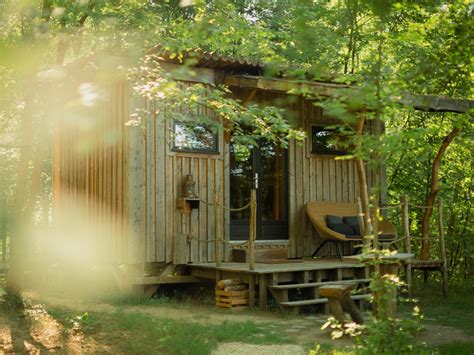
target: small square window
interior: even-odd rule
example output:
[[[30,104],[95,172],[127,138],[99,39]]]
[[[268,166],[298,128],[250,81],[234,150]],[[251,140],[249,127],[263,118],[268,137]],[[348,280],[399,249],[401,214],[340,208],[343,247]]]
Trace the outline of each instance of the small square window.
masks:
[[[172,150],[178,152],[189,152],[219,154],[218,143],[218,136],[209,128],[202,125],[192,125],[188,123],[184,123],[175,121],[173,124],[173,146]]]
[[[323,126],[311,126],[312,130],[311,134],[312,140],[312,148],[311,152],[314,154],[342,155],[347,154],[347,150],[339,145],[338,142],[342,142],[345,140],[343,135],[337,130],[333,128],[327,128]]]

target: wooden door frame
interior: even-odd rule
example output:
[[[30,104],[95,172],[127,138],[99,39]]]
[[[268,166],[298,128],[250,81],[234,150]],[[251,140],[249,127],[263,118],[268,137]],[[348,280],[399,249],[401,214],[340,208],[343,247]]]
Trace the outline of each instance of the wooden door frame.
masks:
[[[288,149],[282,149],[283,155],[283,180],[284,182],[281,194],[283,198],[284,227],[286,229],[285,238],[275,239],[262,239],[264,229],[264,225],[262,222],[262,211],[260,207],[262,198],[260,186],[263,181],[259,175],[259,185],[257,190],[257,231],[256,242],[260,243],[265,242],[279,242],[288,243],[290,239],[289,226],[289,172]],[[252,150],[252,166],[253,176],[257,172],[262,176],[262,167],[261,148],[260,145]],[[229,237],[230,241],[238,242],[241,239],[233,239],[232,230],[232,225],[233,221],[231,217],[229,217],[230,228]],[[231,192],[229,188],[229,201],[231,198]],[[228,171],[230,181],[231,168]],[[230,158],[231,151],[229,148],[229,162]],[[241,226],[245,225],[243,222]],[[244,219],[239,221],[245,221]]]

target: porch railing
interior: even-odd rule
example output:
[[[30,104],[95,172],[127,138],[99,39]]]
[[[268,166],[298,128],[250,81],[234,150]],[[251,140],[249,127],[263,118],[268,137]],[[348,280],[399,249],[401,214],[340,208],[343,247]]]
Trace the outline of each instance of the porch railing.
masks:
[[[434,236],[431,235],[427,236],[412,236],[410,232],[410,226],[409,213],[410,207],[423,210],[429,209],[433,209],[437,206],[431,206],[418,205],[409,203],[409,198],[407,195],[403,195],[399,204],[379,207],[380,210],[401,209],[402,229],[402,236],[394,240],[383,243],[386,245],[394,244],[403,241],[404,243],[404,250],[407,254],[412,252],[411,240],[416,240],[427,241],[435,239],[439,239],[440,256],[442,267],[443,279],[447,280],[447,260],[445,242],[445,234],[443,218],[443,202],[442,197],[438,197],[438,202],[437,207],[438,213],[438,235]],[[407,261],[407,284],[411,286],[411,263]],[[360,200],[358,202],[359,216],[363,216]],[[447,295],[447,283],[445,280],[443,292]]]
[[[214,239],[210,240],[202,240],[193,236],[192,234],[188,235],[188,239],[197,240],[204,243],[215,243],[215,254],[216,266],[218,267],[222,266],[222,253],[223,245],[226,244],[243,246],[247,245],[248,251],[248,262],[249,270],[254,270],[256,229],[257,205],[256,190],[252,188],[250,195],[250,202],[243,206],[238,208],[230,208],[219,202],[218,199],[217,194],[215,194],[215,199],[213,203],[200,199],[201,202],[209,206],[214,206],[214,219],[216,222],[216,235]],[[225,239],[223,231],[223,227],[222,223],[218,223],[220,213],[224,213],[225,211],[234,212],[242,211],[250,208],[249,229],[249,239],[242,242],[231,242]]]

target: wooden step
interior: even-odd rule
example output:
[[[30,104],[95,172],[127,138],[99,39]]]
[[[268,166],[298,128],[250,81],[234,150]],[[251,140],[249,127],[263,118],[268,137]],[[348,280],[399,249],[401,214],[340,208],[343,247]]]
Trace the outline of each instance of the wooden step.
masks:
[[[297,301],[293,301],[281,302],[280,305],[286,307],[296,307],[308,305],[319,304],[327,303],[329,299],[325,298],[319,298],[317,299],[301,300]],[[368,294],[365,294],[361,295],[357,295],[352,296],[350,297],[354,300],[360,300],[367,299],[372,295]]]
[[[275,290],[281,290],[296,289],[309,288],[335,284],[350,284],[365,283],[370,282],[370,278],[365,279],[346,280],[336,281],[316,282],[310,283],[290,284],[282,285],[278,285],[268,286],[271,288]]]

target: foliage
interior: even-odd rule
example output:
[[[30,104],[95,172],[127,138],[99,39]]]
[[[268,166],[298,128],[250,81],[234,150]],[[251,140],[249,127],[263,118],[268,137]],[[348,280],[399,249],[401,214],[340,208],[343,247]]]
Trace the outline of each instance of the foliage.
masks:
[[[136,125],[144,122],[143,117],[151,115],[160,115],[164,110],[167,114],[165,119],[196,125],[203,125],[211,128],[216,132],[222,130],[232,135],[237,144],[246,145],[250,144],[255,145],[257,139],[262,137],[279,145],[286,148],[291,139],[304,140],[305,134],[302,130],[294,129],[285,118],[282,110],[272,106],[260,106],[253,104],[244,105],[240,100],[230,97],[230,90],[224,86],[197,84],[187,86],[178,84],[172,77],[182,75],[192,75],[192,68],[179,68],[179,73],[173,72],[164,72],[159,63],[159,55],[148,55],[140,66],[131,70],[130,78],[134,83],[134,93],[150,101],[157,100],[157,108],[154,113],[149,109],[139,109],[134,115],[134,120],[128,123]]]
[[[90,1],[38,0],[14,1],[8,0],[0,3],[0,146],[0,178],[2,207],[13,205],[21,147],[31,146],[31,155],[45,154],[41,159],[29,160],[27,166],[28,177],[36,165],[41,165],[43,183],[47,187],[38,192],[30,189],[31,181],[20,187],[27,196],[25,204],[32,204],[38,209],[41,199],[48,201],[49,195],[51,156],[43,151],[37,135],[30,139],[21,135],[23,124],[29,115],[33,121],[30,133],[44,128],[47,134],[51,134],[51,124],[43,109],[52,103],[43,98],[36,74],[109,47],[119,47],[135,57],[140,57],[145,49],[158,44],[179,58],[187,51],[198,49],[263,61],[266,65],[265,76],[284,76],[301,79],[330,80],[351,84],[357,88],[356,95],[338,95],[321,103],[329,115],[344,119],[342,130],[352,138],[358,109],[364,104],[369,121],[377,115],[383,120],[388,134],[376,139],[366,135],[356,156],[370,159],[376,166],[383,156],[387,166],[389,202],[397,202],[403,193],[408,193],[416,204],[423,203],[429,181],[430,163],[444,135],[456,126],[463,126],[463,131],[448,150],[441,169],[441,181],[447,224],[447,247],[452,280],[461,282],[473,273],[472,178],[472,115],[420,113],[394,104],[395,99],[407,91],[466,98],[473,97],[471,84],[473,36],[472,4],[464,0],[425,2],[377,1],[348,0],[344,1],[279,1],[275,0],[153,1]],[[284,113],[272,107],[262,108],[247,105],[227,97],[225,88],[211,88],[198,85],[187,91],[179,87],[169,88],[169,94],[176,94],[176,109],[180,99],[196,108],[205,106],[231,124],[223,127],[245,138],[244,125],[253,123],[251,141],[260,135],[285,143],[288,139],[301,138],[300,132],[283,120]],[[413,229],[417,233],[419,213],[412,212]],[[202,96],[204,92],[209,96],[204,102]],[[137,83],[143,89],[146,82]]]
[[[374,269],[371,277],[370,288],[372,295],[371,301],[373,310],[373,314],[369,315],[364,324],[348,323],[341,325],[331,316],[321,329],[332,328],[331,334],[333,339],[340,338],[346,335],[356,338],[356,354],[389,354],[396,353],[400,354],[423,353],[429,353],[423,345],[416,345],[414,340],[417,334],[423,329],[421,323],[423,317],[418,306],[414,306],[410,317],[404,318],[395,317],[395,313],[397,288],[400,288],[403,284],[399,279],[397,275],[389,274],[381,274],[381,269],[386,262],[382,259],[374,258],[365,262]]]

